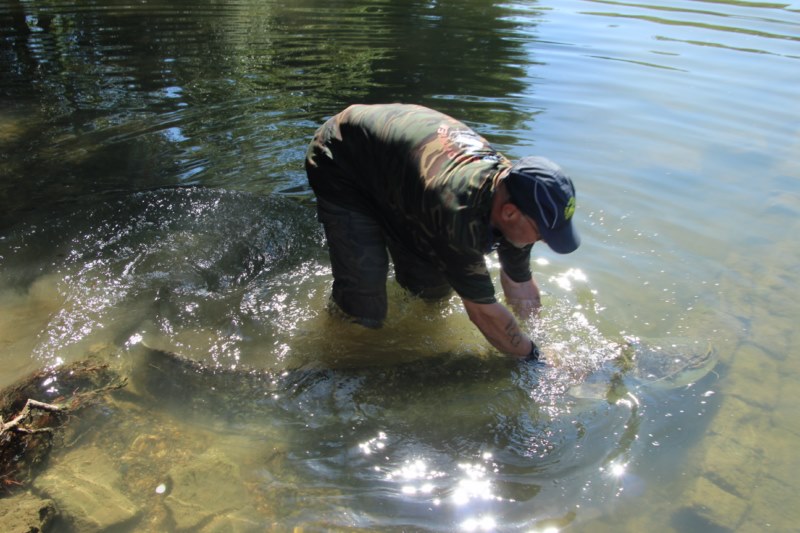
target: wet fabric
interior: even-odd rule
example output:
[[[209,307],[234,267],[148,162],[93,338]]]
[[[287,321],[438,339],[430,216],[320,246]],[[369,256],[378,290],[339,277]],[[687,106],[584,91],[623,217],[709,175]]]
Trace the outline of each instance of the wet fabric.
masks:
[[[318,129],[307,153],[306,168],[311,186],[318,197],[332,204],[367,216],[375,220],[389,240],[440,272],[461,297],[479,303],[495,303],[495,292],[483,255],[496,248],[504,270],[514,280],[520,282],[531,278],[529,261],[530,247],[516,249],[491,229],[489,221],[493,193],[497,185],[511,167],[511,162],[493,148],[486,140],[462,123],[444,114],[416,105],[389,104],[385,105],[354,105],[329,120]]]
[[[397,243],[387,238],[381,227],[372,217],[328,203],[323,199],[318,199],[318,218],[323,225],[328,243],[334,280],[332,290],[331,299],[338,309],[344,312],[345,316],[365,326],[375,328],[381,325],[386,316],[388,307],[386,285],[389,254],[394,264],[396,279],[400,285],[413,294],[426,299],[440,299],[451,293],[451,288],[445,277],[429,263],[420,260]]]

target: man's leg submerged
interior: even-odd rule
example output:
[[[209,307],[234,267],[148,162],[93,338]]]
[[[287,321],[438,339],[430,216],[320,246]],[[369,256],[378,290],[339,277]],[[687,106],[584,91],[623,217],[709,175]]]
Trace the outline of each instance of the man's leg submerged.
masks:
[[[397,243],[389,240],[388,247],[395,269],[395,278],[401,286],[412,294],[426,300],[440,300],[452,294],[452,288],[443,274],[428,261],[424,260],[409,252]]]
[[[388,256],[382,230],[378,222],[366,215],[343,208],[317,197],[318,218],[323,225],[328,243],[334,281],[331,295],[333,302],[346,317],[366,327],[377,328],[381,326],[387,314],[387,303],[386,282],[388,271]]]

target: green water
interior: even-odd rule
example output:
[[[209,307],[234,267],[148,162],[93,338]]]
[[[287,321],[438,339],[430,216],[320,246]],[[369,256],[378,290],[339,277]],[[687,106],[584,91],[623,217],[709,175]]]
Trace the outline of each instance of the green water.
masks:
[[[800,230],[800,104],[800,4],[669,0],[660,3],[459,1],[68,3],[0,1],[0,385],[7,386],[35,370],[98,355],[132,376],[128,394],[117,394],[70,448],[55,451],[47,471],[31,490],[69,511],[60,495],[76,479],[69,469],[93,457],[120,509],[119,530],[620,531],[792,531],[800,521],[793,495],[800,489],[797,333],[800,252],[793,232]],[[320,122],[353,102],[417,102],[453,115],[474,127],[510,158],[539,153],[561,163],[576,181],[582,247],[567,257],[534,248],[533,271],[544,292],[545,313],[529,327],[551,357],[549,368],[518,367],[497,355],[471,326],[457,300],[430,305],[408,299],[392,282],[389,321],[382,331],[363,331],[330,318],[325,310],[331,272],[302,165],[306,144]],[[624,337],[686,337],[715,345],[721,363],[693,386],[666,391],[643,387],[629,374],[616,380],[607,363]],[[256,380],[223,372],[202,376],[162,366],[143,345],[174,352],[217,369],[257,368],[269,373]],[[587,379],[609,384],[609,400],[576,397],[569,390]],[[64,517],[57,527],[80,529]]]

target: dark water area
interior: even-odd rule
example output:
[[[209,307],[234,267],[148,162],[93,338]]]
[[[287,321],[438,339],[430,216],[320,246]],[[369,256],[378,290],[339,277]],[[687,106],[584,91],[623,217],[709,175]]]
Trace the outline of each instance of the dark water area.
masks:
[[[404,101],[435,105],[457,116],[470,116],[473,122],[492,125],[497,134],[518,128],[530,116],[502,96],[523,91],[521,59],[525,55],[503,8],[469,3],[442,4],[373,2],[357,5],[307,2],[248,4],[129,5],[122,3],[76,9],[70,5],[10,3],[3,11],[3,64],[8,66],[0,89],[8,121],[15,125],[4,145],[5,157],[22,152],[28,156],[9,160],[3,195],[5,224],[14,221],[18,213],[44,209],[61,202],[78,202],[90,195],[138,191],[156,187],[196,185],[224,187],[261,193],[309,194],[299,163],[311,134],[321,121],[352,102]]]
[[[57,2],[0,0],[0,387],[44,367],[56,369],[96,356],[130,379],[128,388],[82,419],[74,445],[55,450],[46,470],[29,490],[61,508],[57,530],[83,530],[82,524],[113,531],[730,531],[793,531],[800,519],[793,497],[800,488],[797,332],[800,251],[793,237],[800,219],[800,108],[797,103],[800,57],[800,4],[675,0],[643,4],[582,0],[558,2],[416,1]],[[351,103],[391,102],[425,104],[465,121],[511,159],[537,153],[559,161],[576,180],[582,248],[566,257],[535,247],[531,267],[544,293],[540,319],[525,325],[547,353],[546,366],[520,365],[497,354],[469,322],[457,297],[434,306],[408,297],[391,279],[387,327],[369,332],[329,317],[330,265],[302,164],[306,146],[319,124]],[[628,338],[700,354],[712,346],[716,364],[711,372],[681,373],[669,382],[669,364],[649,376],[638,363],[617,358]],[[93,505],[76,505],[63,487],[89,486],[88,478],[104,487]],[[45,394],[61,393],[57,380],[42,385]]]

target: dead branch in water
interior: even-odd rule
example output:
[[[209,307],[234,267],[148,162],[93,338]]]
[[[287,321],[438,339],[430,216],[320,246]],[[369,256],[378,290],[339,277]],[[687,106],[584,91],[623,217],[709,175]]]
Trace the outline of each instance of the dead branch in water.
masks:
[[[31,399],[28,399],[25,405],[19,414],[8,422],[3,421],[2,416],[0,416],[0,436],[9,431],[19,432],[20,433],[31,434],[43,432],[52,432],[52,428],[47,427],[39,428],[30,428],[23,425],[23,423],[29,416],[33,410],[40,410],[50,412],[61,412],[67,409],[62,406],[47,403]]]
[[[123,378],[107,386],[81,393],[74,393],[67,402],[63,402],[58,404],[42,402],[34,399],[28,398],[24,407],[15,417],[8,422],[4,421],[0,414],[0,437],[7,431],[13,431],[30,434],[45,431],[51,431],[53,428],[29,428],[22,425],[22,422],[35,410],[60,413],[78,409],[83,406],[86,402],[99,395],[106,392],[123,388],[127,385],[127,378]]]
[[[65,422],[75,413],[99,400],[104,393],[122,388],[127,385],[127,379],[114,374],[104,373],[108,365],[95,365],[91,362],[82,362],[65,370],[66,376],[78,375],[89,380],[91,389],[80,392],[74,391],[68,396],[58,397],[52,404],[29,397],[36,392],[28,384],[39,382],[42,376],[38,373],[21,385],[13,387],[0,393],[6,405],[21,405],[24,399],[24,406],[16,411],[7,409],[5,412],[9,419],[4,419],[0,409],[0,489],[4,489],[6,493],[27,484],[34,474],[34,467],[41,465],[47,457],[56,437],[60,436]],[[98,386],[97,379],[106,377],[106,386]]]

